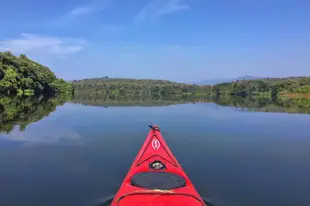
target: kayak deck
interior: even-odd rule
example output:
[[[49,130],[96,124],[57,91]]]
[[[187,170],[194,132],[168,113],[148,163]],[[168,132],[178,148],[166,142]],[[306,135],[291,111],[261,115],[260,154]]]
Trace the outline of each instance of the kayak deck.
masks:
[[[121,197],[116,205],[123,206],[129,206],[133,205],[146,206],[173,206],[200,206],[205,204],[198,198],[194,196],[186,194],[161,194],[157,193],[151,194],[140,194],[142,193],[134,195],[135,194],[128,195]]]
[[[161,206],[205,206],[204,202],[197,192],[192,183],[174,156],[161,135],[158,127],[150,125],[151,129],[144,143],[123,182],[112,203],[112,206],[133,206],[137,205],[142,206],[150,206],[154,205]]]

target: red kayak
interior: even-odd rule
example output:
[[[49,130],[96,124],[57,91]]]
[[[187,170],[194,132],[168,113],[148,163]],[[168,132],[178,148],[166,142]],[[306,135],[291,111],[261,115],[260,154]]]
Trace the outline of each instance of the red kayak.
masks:
[[[151,129],[146,140],[133,163],[127,175],[124,180],[111,205],[114,206],[189,206],[204,206],[206,205],[203,200],[197,192],[192,183],[168,147],[162,136],[158,127],[150,125]]]

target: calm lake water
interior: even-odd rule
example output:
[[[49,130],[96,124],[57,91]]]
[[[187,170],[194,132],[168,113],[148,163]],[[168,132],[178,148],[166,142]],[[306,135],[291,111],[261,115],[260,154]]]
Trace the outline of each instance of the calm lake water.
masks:
[[[0,120],[2,119],[0,138],[0,206],[100,206],[115,194],[128,171],[149,130],[148,125],[154,123],[159,125],[168,144],[201,195],[216,206],[308,206],[310,201],[310,115],[305,114],[310,108],[304,107],[290,115],[291,108],[282,108],[278,105],[270,107],[261,104],[259,108],[247,108],[247,102],[232,104],[205,102],[188,103],[181,101],[174,101],[162,104],[142,106],[148,100],[140,100],[140,106],[131,106],[123,102],[100,100],[89,101],[85,97],[68,102],[37,100],[23,100],[17,103],[8,99],[0,101]]]

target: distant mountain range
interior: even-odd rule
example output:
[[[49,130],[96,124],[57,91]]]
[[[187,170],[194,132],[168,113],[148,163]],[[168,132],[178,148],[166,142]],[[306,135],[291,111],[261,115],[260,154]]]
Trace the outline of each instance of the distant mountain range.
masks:
[[[228,79],[229,78],[225,79],[224,78],[222,79],[213,79],[205,80],[198,82],[194,82],[194,84],[201,85],[213,85],[222,83],[235,81],[238,80],[251,80],[260,79],[263,77],[258,77],[246,75],[242,76],[236,78]]]

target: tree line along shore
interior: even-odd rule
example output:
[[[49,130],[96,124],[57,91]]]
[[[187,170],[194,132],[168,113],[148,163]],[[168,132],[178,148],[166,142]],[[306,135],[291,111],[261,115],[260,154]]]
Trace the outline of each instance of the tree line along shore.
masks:
[[[60,94],[85,94],[122,96],[123,95],[141,96],[156,95],[182,95],[205,96],[210,96],[214,97],[231,95],[234,96],[256,96],[266,98],[310,98],[310,77],[267,78],[251,80],[243,80],[217,84],[212,86],[208,85],[200,85],[180,83],[162,80],[142,79],[111,78],[107,77],[85,79],[81,80],[68,81],[58,78],[49,68],[30,59],[24,55],[16,56],[9,52],[0,52],[0,96],[9,96],[24,95],[29,96],[33,95],[56,96]]]

